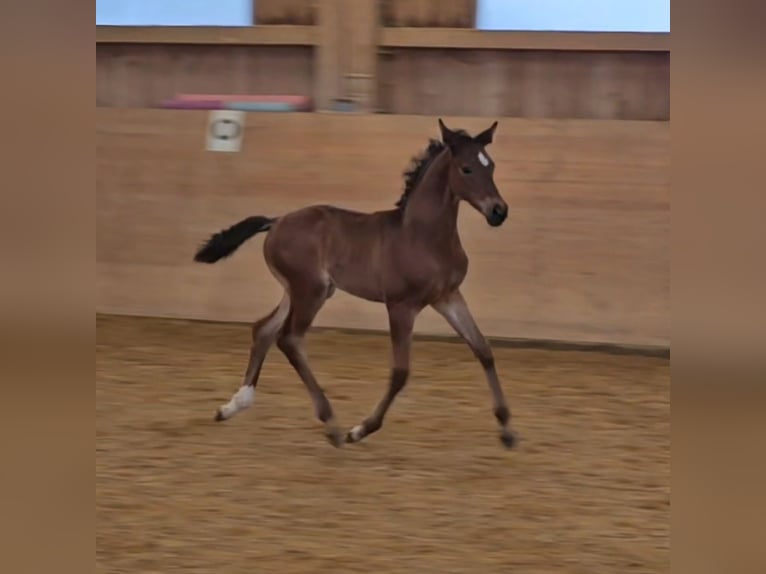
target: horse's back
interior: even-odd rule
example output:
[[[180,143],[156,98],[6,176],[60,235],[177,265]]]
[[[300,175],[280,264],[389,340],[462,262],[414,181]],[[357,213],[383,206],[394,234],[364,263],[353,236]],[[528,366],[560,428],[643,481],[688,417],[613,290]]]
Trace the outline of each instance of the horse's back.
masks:
[[[366,237],[375,237],[385,232],[383,228],[390,224],[392,212],[387,211],[371,212],[363,212],[335,206],[322,204],[318,204],[301,208],[291,212],[279,218],[272,232],[280,234],[300,235],[306,238],[325,240],[336,238],[350,239],[354,237],[357,241]]]

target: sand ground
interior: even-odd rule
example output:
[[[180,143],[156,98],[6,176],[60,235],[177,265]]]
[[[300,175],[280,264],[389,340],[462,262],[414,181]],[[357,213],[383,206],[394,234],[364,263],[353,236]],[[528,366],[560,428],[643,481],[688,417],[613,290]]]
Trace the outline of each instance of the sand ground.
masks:
[[[463,343],[415,341],[411,382],[396,401],[382,430],[361,443],[334,450],[325,440],[303,385],[276,348],[267,358],[253,408],[224,423],[213,423],[213,412],[239,385],[249,351],[249,326],[100,316],[97,320],[96,381],[96,572],[292,573],[345,572],[476,573],[604,573],[669,572],[670,458],[669,360],[582,352],[495,348],[497,365],[521,441],[514,451],[505,451],[498,441],[488,389],[478,364]],[[307,345],[311,363],[344,428],[355,425],[367,415],[384,392],[389,361],[388,337],[321,332],[311,334]]]

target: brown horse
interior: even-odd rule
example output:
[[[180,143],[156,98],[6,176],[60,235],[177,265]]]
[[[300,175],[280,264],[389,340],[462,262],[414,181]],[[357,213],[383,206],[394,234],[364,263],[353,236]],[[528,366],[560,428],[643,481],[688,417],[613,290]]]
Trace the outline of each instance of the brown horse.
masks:
[[[314,403],[317,417],[324,423],[326,436],[336,446],[341,446],[344,437],[335,423],[332,406],[312,373],[304,351],[304,337],[319,310],[337,288],[362,299],[385,303],[388,313],[394,359],[388,389],[371,416],[345,434],[345,442],[354,443],[380,429],[388,409],[408,379],[412,333],[415,320],[422,309],[429,305],[442,315],[471,348],[484,369],[493,398],[495,416],[501,427],[500,438],[505,447],[512,447],[515,439],[509,428],[510,413],[497,376],[492,350],[474,320],[459,289],[467,273],[468,261],[457,232],[458,205],[463,199],[481,213],[493,228],[503,224],[509,209],[499,194],[493,179],[495,165],[485,149],[492,141],[497,122],[473,138],[462,130],[452,131],[439,119],[442,141],[432,140],[406,176],[404,192],[394,209],[365,214],[327,205],[308,206],[277,218],[252,216],[212,236],[195,254],[195,262],[213,263],[233,253],[242,243],[260,231],[269,231],[264,244],[264,257],[273,275],[285,289],[280,305],[253,325],[250,359],[241,388],[216,412],[216,420],[223,421],[252,404],[261,368],[268,350],[275,342],[302,379]]]

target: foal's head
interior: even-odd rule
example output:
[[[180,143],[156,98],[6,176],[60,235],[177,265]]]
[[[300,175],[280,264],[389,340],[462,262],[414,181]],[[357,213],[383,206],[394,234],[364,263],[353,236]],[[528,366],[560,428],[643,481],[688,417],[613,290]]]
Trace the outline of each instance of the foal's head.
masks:
[[[451,154],[448,181],[448,187],[458,200],[465,200],[484,216],[489,224],[494,227],[502,225],[507,216],[508,206],[499,194],[493,178],[495,165],[485,149],[492,141],[497,124],[496,120],[490,127],[473,138],[464,132],[452,131],[439,119],[442,140]]]

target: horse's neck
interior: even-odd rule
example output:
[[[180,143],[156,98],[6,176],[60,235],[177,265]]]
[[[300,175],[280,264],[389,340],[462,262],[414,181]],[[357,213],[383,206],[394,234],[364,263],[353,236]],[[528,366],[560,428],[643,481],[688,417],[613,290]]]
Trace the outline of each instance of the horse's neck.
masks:
[[[409,199],[405,210],[404,223],[407,227],[420,229],[433,233],[434,237],[444,238],[444,235],[457,234],[457,226],[458,204],[447,188],[448,184],[449,153],[445,151],[438,156],[429,167]]]

